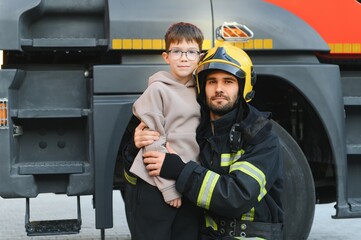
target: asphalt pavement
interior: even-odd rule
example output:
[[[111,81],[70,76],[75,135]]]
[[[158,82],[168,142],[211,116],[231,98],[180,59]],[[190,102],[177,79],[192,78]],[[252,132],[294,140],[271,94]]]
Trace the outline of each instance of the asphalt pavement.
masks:
[[[0,198],[0,240],[77,240],[81,239],[85,240],[96,240],[101,239],[100,234],[100,230],[95,229],[95,214],[93,209],[91,196],[81,197],[82,227],[79,234],[71,235],[35,237],[28,237],[24,228],[25,220],[25,199],[4,199]],[[361,219],[332,219],[331,216],[335,214],[334,203],[328,204],[317,205],[316,208],[314,223],[308,240],[357,240],[361,239]],[[76,218],[76,198],[62,195],[47,194],[43,194],[34,199],[31,199],[30,220],[40,220],[63,219]],[[121,197],[119,191],[114,191],[113,197],[114,219],[114,228],[105,230],[105,240],[130,240],[130,236],[126,221],[123,202]]]

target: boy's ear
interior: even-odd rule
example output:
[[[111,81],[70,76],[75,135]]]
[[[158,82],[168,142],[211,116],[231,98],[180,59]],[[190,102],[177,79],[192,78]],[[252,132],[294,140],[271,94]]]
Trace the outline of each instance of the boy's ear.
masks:
[[[166,63],[169,64],[169,54],[167,52],[163,52],[162,55],[163,58]]]
[[[207,53],[203,52],[201,53],[200,54],[199,61],[202,61],[204,57],[206,54]]]

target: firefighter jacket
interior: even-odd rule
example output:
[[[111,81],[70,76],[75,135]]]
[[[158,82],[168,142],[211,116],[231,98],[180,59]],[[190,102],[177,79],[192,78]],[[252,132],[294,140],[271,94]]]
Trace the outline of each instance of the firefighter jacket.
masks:
[[[260,112],[251,106],[245,103],[248,114],[242,121],[237,108],[213,122],[214,126],[213,133],[208,119],[203,118],[209,114],[202,115],[201,124],[197,131],[197,140],[200,146],[200,166],[194,162],[187,163],[180,173],[176,183],[177,190],[197,205],[205,210],[205,217],[201,231],[209,237],[204,239],[225,239],[233,236],[262,237],[268,239],[280,239],[283,219],[283,211],[281,201],[281,192],[283,188],[283,171],[278,138],[271,131],[271,122],[268,114]]]

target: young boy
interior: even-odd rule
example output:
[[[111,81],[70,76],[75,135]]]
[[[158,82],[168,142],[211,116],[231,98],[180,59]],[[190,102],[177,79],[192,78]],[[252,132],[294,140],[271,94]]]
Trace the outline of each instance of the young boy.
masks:
[[[199,150],[196,140],[196,129],[199,123],[200,115],[200,107],[196,100],[195,82],[192,76],[199,60],[203,39],[203,35],[200,29],[189,23],[179,22],[171,26],[165,34],[166,52],[162,53],[163,58],[170,67],[170,72],[160,71],[150,77],[148,87],[133,105],[133,113],[152,130],[157,130],[160,134],[159,140],[140,150],[129,171],[138,176],[137,185],[137,203],[135,213],[135,220],[134,239],[139,240],[155,239],[160,240],[172,240],[197,239],[198,233],[198,219],[197,215],[199,211],[196,207],[186,200],[182,204],[181,195],[175,190],[175,181],[157,177],[150,177],[143,162],[142,154],[147,151],[156,151],[167,152],[165,142],[170,143],[175,151],[186,160],[197,159]]]

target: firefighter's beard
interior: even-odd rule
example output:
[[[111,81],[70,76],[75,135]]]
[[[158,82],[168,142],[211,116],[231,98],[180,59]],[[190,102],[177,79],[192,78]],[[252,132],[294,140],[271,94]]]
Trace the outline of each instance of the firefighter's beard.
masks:
[[[220,116],[222,116],[228,113],[233,110],[236,106],[237,101],[236,100],[236,99],[233,100],[229,97],[222,94],[217,94],[217,95],[207,100],[207,104],[210,111],[214,114]],[[226,104],[217,104],[213,103],[215,97],[224,97],[227,102]]]

